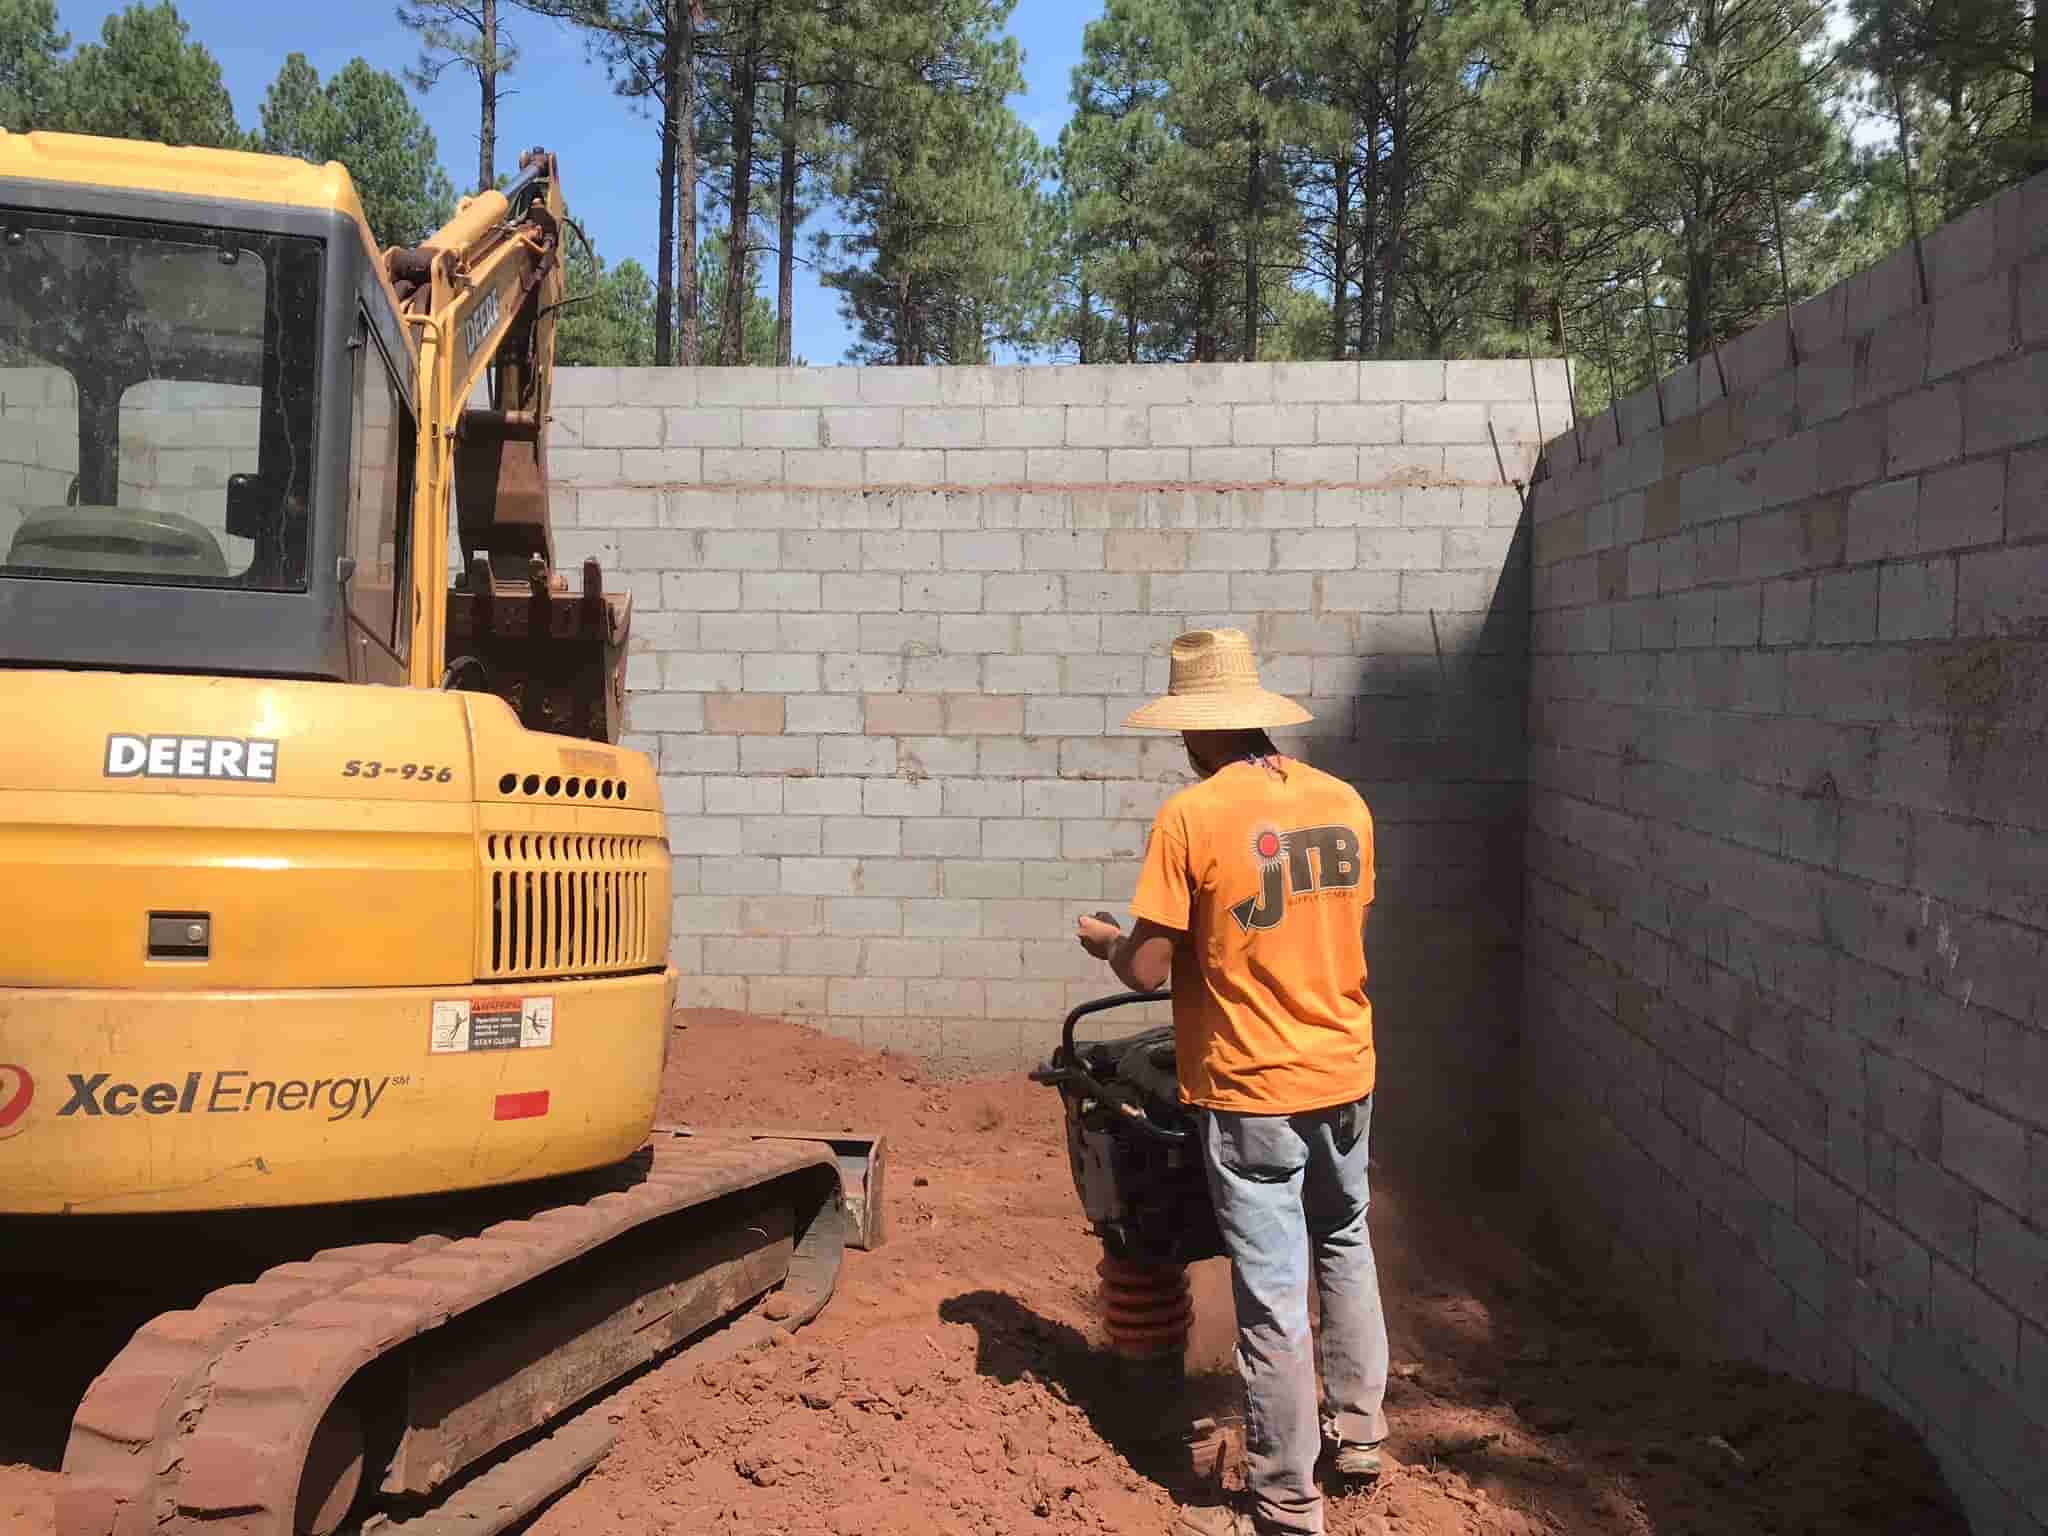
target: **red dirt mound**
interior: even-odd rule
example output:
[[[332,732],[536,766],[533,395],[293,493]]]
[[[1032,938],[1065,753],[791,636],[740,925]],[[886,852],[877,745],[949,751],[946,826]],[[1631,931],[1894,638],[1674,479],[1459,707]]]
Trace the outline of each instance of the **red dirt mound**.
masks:
[[[1166,1531],[1176,1502],[1214,1496],[1146,1444],[1145,1429],[1185,1430],[1192,1415],[1234,1406],[1227,1271],[1219,1262],[1197,1267],[1191,1394],[1179,1403],[1133,1401],[1106,1351],[1095,1305],[1097,1246],[1082,1221],[1067,1167],[1057,1094],[1023,1078],[963,1079],[778,1022],[704,1012],[683,1018],[662,1113],[679,1121],[884,1131],[892,1145],[886,1246],[850,1257],[827,1312],[782,1345],[719,1367],[655,1371],[622,1394],[622,1445],[535,1525],[550,1536],[596,1527],[846,1536],[1029,1531]],[[1477,1218],[1410,1194],[1392,1146],[1377,1156],[1374,1232],[1396,1361],[1388,1405],[1398,1468],[1372,1491],[1331,1501],[1331,1531],[1426,1536],[1785,1531],[1816,1535],[1962,1531],[1933,1466],[1906,1430],[1874,1404],[1745,1367],[1684,1362],[1647,1346],[1619,1313],[1584,1299]]]
[[[1227,1271],[1215,1262],[1196,1268],[1197,1327],[1186,1396],[1159,1402],[1120,1377],[1105,1350],[1095,1304],[1097,1247],[1082,1221],[1066,1163],[1057,1094],[1022,1077],[963,1078],[773,1021],[700,1012],[680,1018],[661,1110],[668,1121],[882,1131],[892,1143],[886,1246],[848,1257],[835,1298],[816,1322],[756,1353],[701,1368],[679,1360],[640,1377],[612,1400],[623,1434],[611,1456],[532,1524],[536,1536],[577,1536],[588,1530],[826,1536],[1168,1530],[1177,1501],[1206,1502],[1216,1487],[1149,1443],[1234,1406]],[[1371,1491],[1332,1499],[1329,1527],[1338,1536],[1672,1536],[1743,1531],[1825,1536],[1963,1533],[1931,1461],[1904,1427],[1872,1403],[1745,1367],[1686,1361],[1651,1347],[1621,1315],[1533,1262],[1497,1227],[1418,1192],[1395,1145],[1376,1147],[1374,1229],[1396,1365],[1388,1402],[1396,1467]],[[29,1464],[0,1467],[0,1533],[48,1533],[55,1462],[74,1388],[31,1370],[0,1381],[0,1458]]]

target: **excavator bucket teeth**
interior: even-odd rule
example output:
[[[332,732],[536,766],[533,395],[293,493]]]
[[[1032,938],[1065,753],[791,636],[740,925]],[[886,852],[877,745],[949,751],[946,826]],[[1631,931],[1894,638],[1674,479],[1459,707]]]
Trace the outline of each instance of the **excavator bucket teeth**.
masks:
[[[529,557],[535,569],[523,583],[494,577],[489,561],[478,554],[448,598],[447,662],[460,686],[476,686],[504,697],[527,728],[616,743],[624,726],[624,674],[631,619],[630,592],[606,592],[595,560],[584,562],[582,591],[574,594],[535,557]]]
[[[884,1210],[887,1151],[885,1137],[845,1131],[802,1130],[786,1128],[741,1127],[737,1130],[755,1140],[778,1140],[822,1143],[830,1149],[840,1170],[843,1203],[847,1219],[846,1247],[868,1251],[881,1247],[886,1238]],[[693,1127],[680,1125],[656,1126],[654,1135],[684,1137],[694,1134]],[[710,1133],[722,1135],[734,1134],[732,1129],[721,1127]]]

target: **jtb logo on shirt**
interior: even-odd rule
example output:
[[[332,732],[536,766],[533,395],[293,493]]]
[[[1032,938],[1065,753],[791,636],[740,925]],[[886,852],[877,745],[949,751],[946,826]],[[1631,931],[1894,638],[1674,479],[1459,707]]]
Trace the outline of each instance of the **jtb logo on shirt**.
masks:
[[[1356,888],[1362,880],[1358,838],[1351,829],[1337,824],[1281,832],[1262,828],[1254,837],[1254,852],[1263,867],[1260,894],[1236,904],[1229,910],[1243,931],[1274,929],[1284,920],[1288,899],[1322,890]]]

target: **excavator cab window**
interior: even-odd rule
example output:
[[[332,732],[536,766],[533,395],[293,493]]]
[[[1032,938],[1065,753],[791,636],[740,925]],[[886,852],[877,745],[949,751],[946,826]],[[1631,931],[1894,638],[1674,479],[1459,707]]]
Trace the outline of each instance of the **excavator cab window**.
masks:
[[[317,240],[0,208],[0,574],[19,577],[303,592],[306,586],[321,267]]]
[[[351,471],[352,482],[346,551],[348,609],[364,655],[363,673],[370,678],[401,667],[409,651],[409,533],[416,444],[415,422],[398,377],[367,316],[361,316],[351,346],[353,374]]]

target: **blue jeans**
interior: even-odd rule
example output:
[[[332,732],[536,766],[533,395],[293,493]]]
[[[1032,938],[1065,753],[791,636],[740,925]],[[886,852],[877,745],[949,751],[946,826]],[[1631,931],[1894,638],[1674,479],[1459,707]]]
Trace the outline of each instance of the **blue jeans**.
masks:
[[[1247,1475],[1258,1521],[1277,1530],[1311,1536],[1323,1531],[1323,1504],[1313,1476],[1325,1432],[1344,1445],[1383,1440],[1388,1348],[1380,1291],[1367,1226],[1370,1095],[1354,1104],[1288,1116],[1205,1111],[1202,1116],[1205,1171],[1232,1268],[1238,1335],[1236,1359],[1247,1390]],[[1312,1352],[1308,1292],[1311,1253],[1322,1303],[1320,1335]]]

